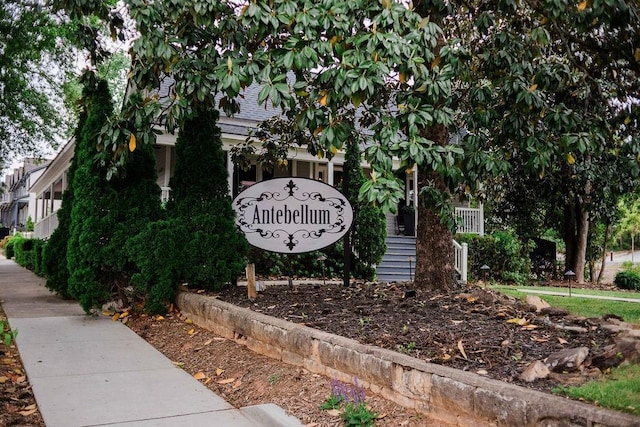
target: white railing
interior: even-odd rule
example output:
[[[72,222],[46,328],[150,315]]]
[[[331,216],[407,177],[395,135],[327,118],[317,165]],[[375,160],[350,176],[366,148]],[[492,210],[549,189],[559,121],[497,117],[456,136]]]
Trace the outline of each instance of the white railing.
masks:
[[[161,200],[164,204],[165,203],[169,200],[171,188],[169,187],[161,187]]]
[[[482,208],[466,208],[456,207],[455,211],[457,222],[457,233],[468,233],[484,235],[484,216]]]
[[[41,239],[48,239],[53,232],[58,226],[58,222],[57,211],[50,214],[35,224],[34,229],[34,237]]]
[[[460,244],[453,239],[454,253],[454,267],[457,273],[460,274],[461,281],[466,284],[468,279],[468,245],[465,243]]]

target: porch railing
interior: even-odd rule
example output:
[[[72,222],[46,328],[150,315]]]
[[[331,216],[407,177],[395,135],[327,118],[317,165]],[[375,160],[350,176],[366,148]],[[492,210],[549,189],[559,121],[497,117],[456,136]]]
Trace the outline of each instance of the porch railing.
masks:
[[[468,233],[484,235],[484,218],[483,209],[479,208],[466,208],[456,207],[455,211],[457,222],[457,233]]]
[[[460,276],[460,279],[463,283],[467,283],[468,277],[468,245],[465,243],[460,244],[453,239],[454,253],[454,267],[456,271]]]
[[[169,187],[161,187],[161,200],[164,204],[165,203],[169,200],[171,188]]]
[[[36,223],[34,227],[34,237],[41,239],[48,239],[53,232],[57,228],[58,224],[57,210]]]

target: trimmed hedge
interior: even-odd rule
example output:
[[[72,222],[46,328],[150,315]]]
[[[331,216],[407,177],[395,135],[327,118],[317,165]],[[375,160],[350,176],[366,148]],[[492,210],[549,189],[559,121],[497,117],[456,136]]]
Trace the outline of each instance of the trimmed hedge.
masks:
[[[523,244],[512,231],[499,231],[489,235],[481,236],[473,234],[459,234],[454,238],[460,243],[467,243],[469,247],[469,260],[468,264],[469,278],[473,280],[482,279],[481,266],[485,264],[490,267],[489,274],[490,279],[508,283],[512,282],[522,284],[528,280],[530,272],[530,261],[529,254],[533,247],[533,242]]]
[[[15,262],[41,276],[43,275],[42,266],[42,253],[45,243],[45,242],[39,239],[30,239],[19,238],[15,239],[12,239],[13,245],[13,250],[15,253]]]

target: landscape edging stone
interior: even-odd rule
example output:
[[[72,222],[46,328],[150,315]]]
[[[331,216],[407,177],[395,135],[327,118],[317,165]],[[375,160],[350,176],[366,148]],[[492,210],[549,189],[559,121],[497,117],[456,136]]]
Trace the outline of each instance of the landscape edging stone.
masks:
[[[427,362],[398,352],[362,344],[354,340],[328,333],[236,306],[213,297],[181,291],[177,298],[177,304],[182,313],[202,327],[246,346],[255,352],[303,367],[307,370],[346,382],[352,382],[356,377],[359,384],[401,405],[457,425],[500,426],[590,426],[631,427],[640,425],[640,417],[606,409],[483,377],[477,374]]]

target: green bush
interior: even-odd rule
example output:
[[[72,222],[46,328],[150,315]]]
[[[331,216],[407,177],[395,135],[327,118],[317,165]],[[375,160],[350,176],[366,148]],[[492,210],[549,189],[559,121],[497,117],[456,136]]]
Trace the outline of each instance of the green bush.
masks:
[[[203,106],[197,108],[192,117],[183,122],[175,145],[176,155],[175,172],[170,182],[171,190],[171,198],[167,204],[168,220],[178,223],[186,235],[179,258],[180,273],[179,279],[195,287],[216,290],[237,279],[244,272],[248,244],[243,234],[237,229],[229,195],[228,176],[222,144],[221,131],[217,124],[219,117],[218,111],[209,107]]]
[[[249,253],[249,261],[255,264],[256,274],[265,277],[270,277],[287,276],[305,278],[317,278],[321,277],[334,278],[338,278],[342,277],[344,265],[343,243],[340,241],[321,250],[299,254],[285,254],[269,252],[258,248],[252,247]]]
[[[619,289],[636,290],[640,291],[640,273],[633,270],[624,270],[617,273],[614,280],[614,283]]]
[[[20,265],[35,272],[37,274],[41,275],[41,270],[42,250],[44,243],[41,239],[28,239],[20,238],[15,240],[15,242],[13,246],[15,254],[15,261]]]
[[[17,234],[13,236],[8,236],[5,238],[6,242],[4,246],[4,250],[5,256],[7,259],[11,259],[15,257],[15,245],[17,241],[22,240],[24,239],[21,234]]]
[[[532,248],[532,243],[522,244],[514,233],[509,231],[498,231],[489,235],[481,236],[473,234],[463,234],[455,236],[458,243],[467,243],[469,248],[469,256],[468,269],[470,280],[476,280],[482,278],[481,266],[485,264],[490,267],[489,277],[494,280],[522,284],[527,281],[530,271],[530,262],[529,253]]]

